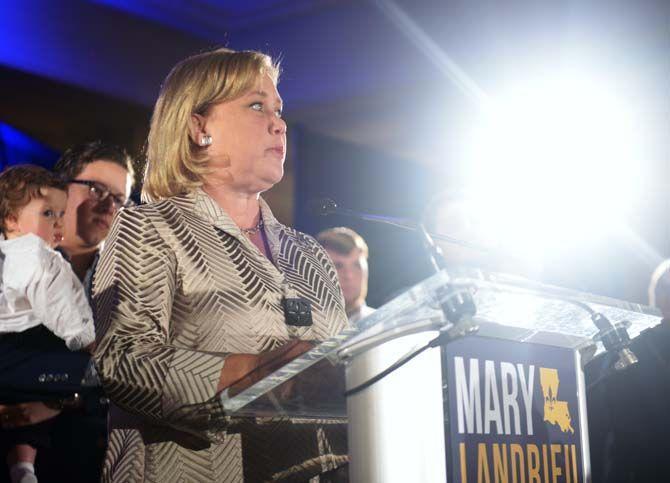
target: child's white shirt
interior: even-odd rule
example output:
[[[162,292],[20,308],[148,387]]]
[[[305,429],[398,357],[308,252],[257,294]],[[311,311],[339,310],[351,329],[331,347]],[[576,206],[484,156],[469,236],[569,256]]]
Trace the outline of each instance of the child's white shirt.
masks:
[[[18,333],[42,324],[57,336],[65,341],[69,350],[81,350],[95,340],[93,317],[82,285],[74,273],[69,263],[56,251],[52,249],[39,237],[31,233],[11,240],[0,239],[0,333]]]

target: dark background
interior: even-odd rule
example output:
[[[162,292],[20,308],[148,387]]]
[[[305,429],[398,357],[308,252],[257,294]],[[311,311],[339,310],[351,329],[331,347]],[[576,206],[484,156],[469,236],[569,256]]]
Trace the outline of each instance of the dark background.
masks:
[[[464,159],[461,152],[464,133],[477,114],[476,105],[447,68],[451,61],[484,93],[529,76],[538,65],[550,66],[572,56],[622,86],[620,97],[634,107],[645,149],[635,161],[635,175],[629,180],[639,188],[632,216],[626,221],[635,238],[612,235],[578,245],[553,258],[540,276],[546,282],[645,303],[648,278],[659,261],[670,254],[669,198],[667,187],[670,147],[670,94],[667,88],[670,74],[670,2],[660,0],[539,2],[523,0],[378,1],[292,0],[180,1],[168,2],[109,0],[73,1],[0,1],[0,122],[12,127],[0,130],[0,164],[11,164],[32,159],[47,165],[69,145],[97,138],[125,145],[138,160],[139,171],[153,103],[161,82],[173,64],[189,54],[222,45],[238,49],[259,49],[284,59],[280,91],[285,101],[290,141],[285,180],[266,195],[280,219],[312,234],[327,226],[346,224],[363,234],[371,248],[369,304],[378,306],[392,294],[430,274],[416,237],[393,228],[334,217],[321,219],[308,213],[307,202],[314,197],[330,196],[345,208],[418,218],[433,195],[441,190],[459,190],[463,184]],[[11,128],[30,138],[28,145]]]

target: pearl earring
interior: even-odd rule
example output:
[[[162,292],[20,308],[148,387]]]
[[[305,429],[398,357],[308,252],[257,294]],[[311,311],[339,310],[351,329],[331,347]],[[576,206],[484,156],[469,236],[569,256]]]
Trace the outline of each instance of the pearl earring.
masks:
[[[208,134],[204,134],[206,135],[202,135],[200,142],[200,146],[208,146],[212,144],[212,136]]]

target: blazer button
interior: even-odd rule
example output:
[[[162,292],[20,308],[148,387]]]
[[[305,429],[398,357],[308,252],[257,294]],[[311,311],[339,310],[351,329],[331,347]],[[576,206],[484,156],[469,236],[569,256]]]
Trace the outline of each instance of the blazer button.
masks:
[[[40,383],[44,383],[46,380],[46,375],[44,374],[40,374],[38,378],[38,380]]]
[[[54,374],[48,374],[46,377],[46,382],[52,382],[54,378],[53,375]]]
[[[63,374],[62,379],[64,382],[68,381],[69,377],[70,376],[66,373],[67,374]]]

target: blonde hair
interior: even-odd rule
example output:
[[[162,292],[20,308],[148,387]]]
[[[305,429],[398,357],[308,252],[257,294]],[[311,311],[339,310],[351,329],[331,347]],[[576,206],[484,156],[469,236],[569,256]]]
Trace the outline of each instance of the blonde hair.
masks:
[[[190,136],[189,124],[192,114],[205,115],[210,107],[218,103],[236,98],[247,92],[262,75],[269,75],[276,84],[279,77],[279,64],[266,55],[256,51],[235,51],[224,47],[192,56],[181,61],[173,68],[164,81],[153,112],[146,150],[146,166],[142,196],[144,201],[153,201],[188,192],[202,185],[202,177],[209,173],[206,149],[193,142]]]

